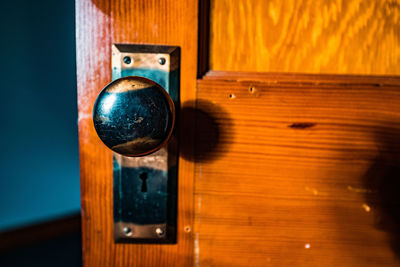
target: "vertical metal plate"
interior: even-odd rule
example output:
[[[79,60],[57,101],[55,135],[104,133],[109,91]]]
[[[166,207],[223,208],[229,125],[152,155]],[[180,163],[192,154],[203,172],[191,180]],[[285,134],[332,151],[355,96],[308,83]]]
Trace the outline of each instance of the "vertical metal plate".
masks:
[[[166,146],[149,155],[141,157],[127,157],[113,153],[114,167],[113,175],[114,183],[114,236],[115,242],[156,243],[176,243],[177,174],[178,144],[175,130],[170,140]],[[164,46],[113,44],[112,49],[112,80],[128,76],[141,76],[152,80],[159,84],[169,93],[175,104],[175,108],[178,114],[179,108],[179,81],[180,51],[178,47]]]

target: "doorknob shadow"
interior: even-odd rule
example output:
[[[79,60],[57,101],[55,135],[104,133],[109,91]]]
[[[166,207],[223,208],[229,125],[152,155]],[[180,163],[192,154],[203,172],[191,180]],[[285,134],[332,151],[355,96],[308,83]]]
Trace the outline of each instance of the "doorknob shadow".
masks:
[[[229,148],[229,140],[233,139],[232,121],[227,112],[221,107],[208,101],[200,99],[195,100],[197,101],[188,101],[183,104],[180,113],[180,140],[181,144],[180,151],[181,155],[187,160],[198,162],[209,162],[214,160],[226,153]]]
[[[389,237],[391,247],[396,256],[400,259],[400,128],[386,127],[382,127],[375,133],[376,142],[378,146],[379,152],[373,163],[364,176],[364,180],[369,193],[366,194],[366,202],[376,211],[375,216],[375,226],[379,229],[387,232]],[[398,123],[393,125],[399,125]]]

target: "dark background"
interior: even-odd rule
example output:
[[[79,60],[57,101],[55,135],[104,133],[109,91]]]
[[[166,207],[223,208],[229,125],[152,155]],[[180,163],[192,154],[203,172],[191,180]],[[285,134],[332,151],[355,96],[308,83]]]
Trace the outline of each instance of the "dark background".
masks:
[[[0,145],[1,149],[0,156],[0,230],[5,230],[53,218],[78,211],[80,207],[77,114],[75,51],[74,1],[52,1],[12,0],[2,2],[1,26],[3,30],[1,46],[2,51],[0,112],[1,116]]]
[[[1,67],[0,126],[0,232],[5,232],[27,226],[79,213],[80,205],[76,83],[75,48],[74,1],[61,0],[53,1],[12,0],[1,2]],[[75,266],[70,261],[80,256],[80,236],[76,235],[55,241],[45,241],[31,249],[27,247],[16,250],[0,257],[0,266]],[[30,265],[25,265],[21,261],[20,257],[28,257]],[[46,265],[46,254],[48,259],[52,257],[52,264]],[[60,253],[63,249],[67,255],[64,259]]]

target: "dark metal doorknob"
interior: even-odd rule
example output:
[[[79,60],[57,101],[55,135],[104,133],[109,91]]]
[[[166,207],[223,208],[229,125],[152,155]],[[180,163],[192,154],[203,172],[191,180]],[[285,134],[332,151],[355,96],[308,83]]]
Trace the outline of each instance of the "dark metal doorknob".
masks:
[[[146,78],[135,76],[129,76],[115,80],[109,84],[102,90],[98,96],[94,106],[93,116],[94,126],[98,135],[105,145],[115,152],[127,156],[141,156],[149,154],[161,148],[168,140],[171,135],[173,129],[175,118],[175,110],[173,101],[167,92],[158,84]]]

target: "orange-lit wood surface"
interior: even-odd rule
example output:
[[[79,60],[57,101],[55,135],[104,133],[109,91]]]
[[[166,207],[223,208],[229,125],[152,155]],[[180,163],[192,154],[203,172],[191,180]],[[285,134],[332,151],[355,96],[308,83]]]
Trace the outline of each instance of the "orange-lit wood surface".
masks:
[[[198,1],[149,0],[76,0],[77,40],[77,58],[84,265],[90,267],[113,266],[233,266],[399,266],[400,220],[398,196],[400,164],[400,77],[324,76],[319,72],[378,74],[399,74],[398,22],[399,9],[396,1],[336,1],[277,1],[255,2],[215,0],[211,7],[211,65],[212,69],[311,72],[315,75],[210,72],[199,81],[196,94]],[[113,238],[112,203],[112,155],[95,134],[92,119],[92,109],[97,94],[111,79],[111,43],[160,44],[181,46],[181,99],[183,109],[181,113],[178,213],[178,242],[174,245],[115,244]],[[191,138],[196,138],[196,158],[192,157]],[[262,42],[256,37],[259,31],[264,33]],[[234,19],[242,24],[230,23]]]
[[[183,229],[192,229],[194,163],[181,158],[179,164],[179,183],[177,245],[160,245],[114,244],[113,236],[112,195],[112,153],[102,143],[95,132],[92,120],[92,108],[97,95],[105,85],[111,81],[111,44],[116,43],[156,44],[180,46],[182,55],[181,66],[181,98],[182,102],[195,98],[196,84],[197,49],[197,1],[144,0],[140,1],[76,0],[78,94],[79,110],[79,135],[80,145],[83,251],[84,265],[88,267],[113,266],[136,266],[140,267],[163,266],[190,266],[192,262],[193,247],[192,232]],[[194,137],[193,133],[185,131],[184,139]],[[192,124],[192,119],[183,124]]]
[[[304,0],[292,1],[272,0],[268,1],[260,0],[211,0],[210,17],[211,24],[210,31],[210,64],[212,70],[235,71],[246,71],[320,73],[369,74],[400,74],[400,0],[394,0]]]
[[[198,83],[198,109],[207,114],[197,121],[197,155],[195,186],[195,266],[395,266],[399,265],[400,219],[400,198],[398,192],[400,185],[400,78],[379,77],[272,74],[230,73],[211,72]],[[203,147],[215,142],[215,147],[203,152]],[[201,126],[214,124],[214,128]]]

